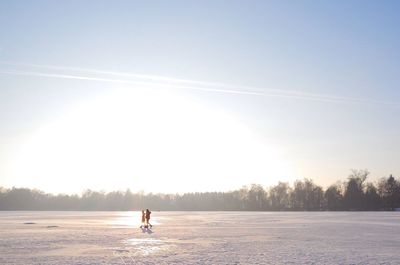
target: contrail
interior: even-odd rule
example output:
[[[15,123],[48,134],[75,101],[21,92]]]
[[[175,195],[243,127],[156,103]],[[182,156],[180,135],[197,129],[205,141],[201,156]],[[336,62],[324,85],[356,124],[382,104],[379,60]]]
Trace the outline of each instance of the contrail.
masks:
[[[303,92],[261,88],[254,87],[238,86],[220,83],[207,82],[174,78],[152,75],[147,75],[96,70],[92,69],[57,66],[4,62],[0,62],[0,64],[7,65],[56,70],[71,71],[112,76],[122,78],[114,78],[96,77],[84,75],[68,74],[48,73],[28,71],[6,71],[0,70],[0,74],[43,77],[52,78],[81,80],[116,83],[147,86],[161,86],[166,88],[189,89],[210,92],[256,96],[285,98],[317,101],[321,102],[342,103],[374,104],[385,105],[399,108],[399,104],[397,103],[361,98],[344,97],[320,94],[315,94]]]
[[[100,70],[84,68],[72,67],[59,66],[49,65],[44,65],[25,63],[21,63],[0,61],[0,65],[1,64],[16,66],[21,66],[46,69],[55,70],[64,70],[69,71],[82,72],[105,75],[109,75],[114,76],[148,80],[154,82],[161,82],[163,86],[167,83],[187,84],[209,88],[212,87],[224,88],[228,90],[240,90],[263,93],[264,92],[284,94],[291,95],[296,95],[308,97],[317,97],[330,98],[334,100],[345,99],[351,99],[349,98],[339,97],[325,94],[325,95],[318,94],[289,90],[262,88],[251,86],[240,86],[223,83],[211,82],[207,82],[201,81],[167,77],[163,76],[126,73]]]
[[[77,75],[55,74],[43,73],[37,72],[15,71],[0,71],[0,74],[14,75],[43,77],[65,79],[69,79],[82,80],[103,82],[118,83],[137,85],[151,86],[155,84],[148,81],[134,81],[119,79],[102,78],[94,77],[81,76]],[[259,92],[253,91],[247,91],[239,90],[210,88],[186,86],[169,84],[165,84],[164,87],[183,89],[200,90],[200,91],[213,92],[225,93],[234,94],[249,95],[260,96],[273,97],[292,98],[314,100],[329,102],[336,102],[331,99],[327,98],[306,97],[298,95]]]
[[[137,74],[120,72],[99,70],[93,69],[73,67],[58,66],[50,65],[43,65],[24,63],[19,63],[0,61],[0,64],[6,65],[17,66],[23,66],[27,67],[47,69],[56,70],[62,70],[78,72],[82,72],[98,74],[115,76],[139,79],[143,79],[152,81],[157,82],[182,83],[194,85],[199,85],[209,87],[209,86],[218,87],[223,87],[230,88],[234,87],[237,88],[248,89],[250,87],[240,86],[233,86],[225,83],[209,82],[176,78],[154,75]],[[257,90],[261,90],[254,87],[252,87],[249,89]]]

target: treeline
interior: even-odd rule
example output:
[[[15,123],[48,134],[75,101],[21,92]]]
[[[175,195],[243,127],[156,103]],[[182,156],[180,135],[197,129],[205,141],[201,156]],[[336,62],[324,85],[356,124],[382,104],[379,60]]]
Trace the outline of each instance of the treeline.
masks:
[[[79,195],[52,195],[41,191],[22,188],[5,189],[0,187],[0,210],[91,210],[95,211],[122,210],[139,210],[145,208],[156,210],[197,210],[240,211],[279,211],[286,210],[290,211],[353,210],[393,210],[400,207],[400,181],[391,175],[387,178],[382,178],[375,184],[366,181],[369,172],[365,170],[354,170],[346,181],[332,185],[325,190],[309,179],[295,181],[293,185],[281,182],[275,186],[265,189],[260,185],[256,184],[229,192],[208,192],[177,194],[155,194],[133,193],[129,190],[112,192],[107,193],[88,190]]]

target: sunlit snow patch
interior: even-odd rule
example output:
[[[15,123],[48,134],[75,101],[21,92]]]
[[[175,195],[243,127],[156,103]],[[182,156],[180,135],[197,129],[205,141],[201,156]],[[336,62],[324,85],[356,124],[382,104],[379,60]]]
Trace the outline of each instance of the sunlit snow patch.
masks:
[[[135,238],[133,239],[129,239],[124,241],[124,243],[128,246],[132,246],[133,250],[130,251],[137,254],[140,254],[145,256],[159,252],[166,250],[168,247],[163,240],[149,238],[143,239],[139,239]]]
[[[109,224],[116,228],[126,227],[127,228],[135,228],[140,226],[141,224],[141,212],[131,212],[129,213],[123,213],[107,222]],[[150,219],[150,223],[153,225],[161,225],[160,221],[159,223],[159,218],[155,217]]]

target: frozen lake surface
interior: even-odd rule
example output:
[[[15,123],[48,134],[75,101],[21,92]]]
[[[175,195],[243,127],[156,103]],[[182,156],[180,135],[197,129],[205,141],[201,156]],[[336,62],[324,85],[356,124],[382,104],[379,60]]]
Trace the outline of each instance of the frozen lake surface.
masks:
[[[0,212],[0,264],[155,264],[159,265],[166,264],[400,264],[400,212],[159,212],[153,211],[151,222],[154,226],[150,232],[140,230],[140,212]]]

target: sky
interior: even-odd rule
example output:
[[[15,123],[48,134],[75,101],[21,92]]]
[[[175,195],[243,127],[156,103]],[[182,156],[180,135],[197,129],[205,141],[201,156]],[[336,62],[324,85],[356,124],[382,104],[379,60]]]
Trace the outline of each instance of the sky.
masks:
[[[390,174],[400,176],[398,160],[400,152],[400,74],[400,5],[397,1],[58,1],[1,1],[0,8],[0,186],[37,188],[52,193],[79,193],[86,189],[101,190],[126,190],[152,192],[227,191],[254,183],[268,186],[309,177],[324,187],[347,178],[353,169],[367,169],[371,172],[369,180],[375,181]]]

